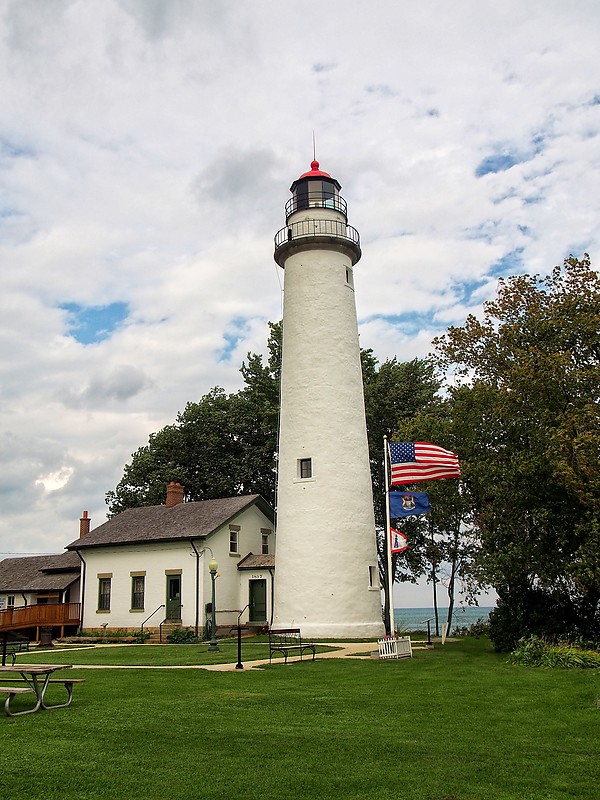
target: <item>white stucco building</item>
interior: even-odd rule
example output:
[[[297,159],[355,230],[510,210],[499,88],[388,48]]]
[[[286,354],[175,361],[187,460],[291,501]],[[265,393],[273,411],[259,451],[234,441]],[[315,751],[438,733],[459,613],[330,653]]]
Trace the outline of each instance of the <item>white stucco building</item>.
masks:
[[[242,623],[268,624],[271,620],[273,572],[275,542],[272,510],[259,494],[198,502],[183,502],[183,488],[176,484],[169,484],[167,505],[131,508],[84,534],[67,546],[67,550],[78,554],[82,565],[82,627],[86,630],[99,628],[137,630],[143,623],[146,630],[157,629],[164,620],[202,632],[207,618],[207,606],[211,601],[211,580],[208,565],[212,558],[217,560],[216,609],[218,627],[232,626],[237,623],[239,613],[248,605],[241,618]]]
[[[277,577],[275,585],[274,626],[299,626],[306,637],[373,637],[383,633],[372,493],[354,289],[354,267],[361,257],[358,231],[348,225],[346,202],[339,194],[340,184],[313,161],[310,169],[291,185],[292,196],[286,206],[286,225],[275,236],[275,260],[284,270],[284,297],[277,510]]]

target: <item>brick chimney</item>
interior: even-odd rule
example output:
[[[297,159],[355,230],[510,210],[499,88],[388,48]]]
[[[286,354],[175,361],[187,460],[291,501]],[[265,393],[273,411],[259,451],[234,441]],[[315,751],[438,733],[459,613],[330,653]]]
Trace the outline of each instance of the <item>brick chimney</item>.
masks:
[[[89,533],[91,521],[91,518],[88,517],[88,511],[84,510],[80,519],[80,535],[79,533],[80,538]]]
[[[167,493],[165,506],[169,508],[184,502],[184,489],[180,483],[171,481],[167,486]]]

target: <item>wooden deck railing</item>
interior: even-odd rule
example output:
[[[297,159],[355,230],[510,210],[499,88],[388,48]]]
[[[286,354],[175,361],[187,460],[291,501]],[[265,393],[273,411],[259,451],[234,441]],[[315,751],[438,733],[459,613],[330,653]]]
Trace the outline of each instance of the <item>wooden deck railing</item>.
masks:
[[[16,607],[0,611],[0,632],[22,628],[44,626],[51,626],[78,625],[80,621],[81,603],[65,603],[63,604],[45,604]]]

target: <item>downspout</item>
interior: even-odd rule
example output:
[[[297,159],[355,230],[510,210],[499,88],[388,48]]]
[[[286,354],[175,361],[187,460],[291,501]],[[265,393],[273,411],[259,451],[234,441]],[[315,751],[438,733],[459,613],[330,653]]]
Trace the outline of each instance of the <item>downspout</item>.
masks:
[[[268,568],[269,573],[271,577],[271,592],[270,615],[269,626],[271,629],[273,623],[274,603],[274,568]]]
[[[75,550],[83,566],[81,579],[80,602],[80,622],[79,631],[83,630],[84,610],[84,604],[86,581],[86,563],[81,555],[79,550]]]
[[[197,639],[199,630],[199,565],[200,554],[195,545],[194,541],[190,540],[191,546],[196,556],[196,578],[195,601],[195,635]]]

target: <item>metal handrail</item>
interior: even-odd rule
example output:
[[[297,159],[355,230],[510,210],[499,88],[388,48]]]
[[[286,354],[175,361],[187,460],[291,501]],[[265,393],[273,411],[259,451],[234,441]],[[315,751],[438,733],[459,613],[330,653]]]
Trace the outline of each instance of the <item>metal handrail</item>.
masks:
[[[144,627],[148,620],[156,613],[162,608],[165,607],[165,604],[162,604],[156,608],[142,623],[140,629],[140,638],[142,644],[144,641]]]
[[[300,210],[304,210],[310,208],[325,208],[337,211],[347,216],[347,204],[344,198],[338,195],[331,195],[324,197],[322,191],[311,194],[295,195],[287,201],[285,208],[286,221],[290,215]]]
[[[288,225],[277,232],[274,238],[275,247],[276,249],[288,243],[298,239],[309,238],[313,238],[321,236],[328,236],[342,239],[356,245],[360,246],[360,236],[358,232],[354,227],[350,226],[339,220],[321,219],[314,219],[310,220],[303,220]]]

